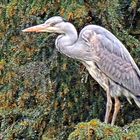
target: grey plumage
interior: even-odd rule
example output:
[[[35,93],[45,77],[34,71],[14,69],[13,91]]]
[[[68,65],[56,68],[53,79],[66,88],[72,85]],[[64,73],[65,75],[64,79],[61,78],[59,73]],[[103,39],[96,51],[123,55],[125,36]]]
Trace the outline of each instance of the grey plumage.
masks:
[[[135,96],[140,95],[140,72],[138,68],[130,55],[121,42],[113,35],[109,32],[103,28],[95,25],[91,25],[84,28],[87,28],[84,30],[91,30],[90,41],[89,39],[88,45],[89,43],[93,50],[98,50],[101,53],[99,54],[96,52],[93,51],[93,55],[98,57],[100,61],[96,62],[98,66],[102,71],[104,73],[112,80],[118,84],[122,86],[127,90],[134,94]],[[98,30],[103,30],[103,32],[98,32]],[[84,33],[84,32],[85,31],[81,32]],[[98,42],[98,44],[95,43]],[[88,60],[91,61],[93,60]],[[93,37],[93,41],[92,39]]]
[[[89,72],[92,77],[100,84],[107,94],[107,101],[105,118],[105,122],[108,123],[109,119],[110,112],[112,108],[112,102],[111,97],[115,98],[114,114],[113,115],[111,124],[113,125],[116,119],[117,114],[120,108],[120,103],[118,97],[122,95],[126,96],[126,97],[131,104],[130,98],[133,98],[140,109],[140,72],[132,57],[122,43],[110,32],[106,29],[102,27],[95,25],[89,25],[83,28],[80,33],[78,38],[77,32],[75,28],[71,23],[64,21],[62,17],[56,16],[49,19],[43,24],[28,28],[22,31],[27,32],[55,32],[61,34],[57,38],[55,44],[58,51],[70,57],[78,60],[83,63]]]

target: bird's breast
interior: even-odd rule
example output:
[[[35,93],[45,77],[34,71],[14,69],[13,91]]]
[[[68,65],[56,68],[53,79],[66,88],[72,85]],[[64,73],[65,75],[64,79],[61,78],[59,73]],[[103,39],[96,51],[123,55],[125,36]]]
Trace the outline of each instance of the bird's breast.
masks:
[[[100,70],[96,64],[97,63],[95,63],[91,61],[86,61],[83,63],[90,74],[101,86],[105,91],[107,90],[108,86],[108,79],[106,75]]]

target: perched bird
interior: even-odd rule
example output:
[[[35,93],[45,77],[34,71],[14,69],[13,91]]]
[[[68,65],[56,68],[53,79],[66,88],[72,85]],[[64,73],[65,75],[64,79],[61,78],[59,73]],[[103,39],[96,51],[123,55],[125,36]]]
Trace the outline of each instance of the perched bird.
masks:
[[[112,110],[112,96],[115,101],[114,108],[114,112],[112,118],[111,125],[114,125],[118,112],[120,109],[120,102],[118,98],[119,96],[124,95],[131,104],[130,98],[132,98],[140,109],[140,71],[133,59],[127,50],[124,46],[111,32],[104,28],[100,26],[94,25],[88,25],[81,30],[79,37],[74,25],[69,22],[65,21],[61,16],[55,16],[48,19],[45,23],[35,26],[24,29],[23,32],[50,32],[61,34],[57,38],[55,42],[56,48],[59,52],[71,58],[79,60],[86,68],[90,74],[100,85],[106,92],[107,96],[106,112],[105,117],[105,123],[108,123],[111,110]]]

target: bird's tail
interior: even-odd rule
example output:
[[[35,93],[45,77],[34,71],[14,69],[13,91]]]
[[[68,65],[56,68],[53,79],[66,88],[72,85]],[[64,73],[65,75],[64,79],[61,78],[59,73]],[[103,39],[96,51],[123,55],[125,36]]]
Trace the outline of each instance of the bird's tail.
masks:
[[[134,100],[138,107],[140,108],[140,96],[137,96]]]

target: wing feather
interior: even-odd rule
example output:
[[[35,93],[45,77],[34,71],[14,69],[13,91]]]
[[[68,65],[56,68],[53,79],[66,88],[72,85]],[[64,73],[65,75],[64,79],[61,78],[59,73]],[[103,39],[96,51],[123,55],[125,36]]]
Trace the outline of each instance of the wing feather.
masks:
[[[140,96],[140,72],[138,68],[133,59],[127,50],[124,46],[112,33],[105,29],[99,26],[89,25],[89,27],[87,26],[82,32],[81,30],[80,36],[85,34],[89,37],[86,40],[87,43],[87,40],[90,47],[93,52],[93,56],[94,55],[98,57],[100,61],[96,62],[99,68],[109,77],[114,81],[133,93],[134,95],[139,96]],[[85,32],[87,31],[88,29],[88,32]]]

